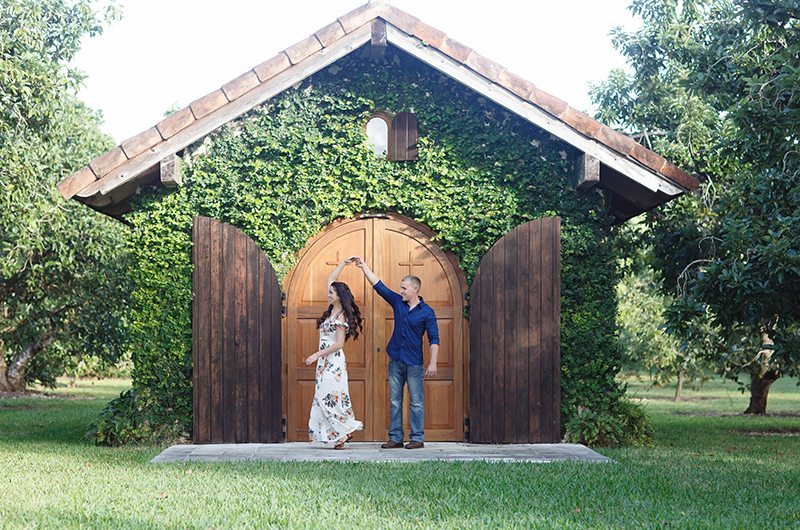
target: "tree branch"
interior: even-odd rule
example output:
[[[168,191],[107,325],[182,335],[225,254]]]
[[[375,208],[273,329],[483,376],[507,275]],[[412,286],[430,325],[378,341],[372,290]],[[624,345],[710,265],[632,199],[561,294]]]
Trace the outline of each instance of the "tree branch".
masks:
[[[678,294],[682,297],[685,293],[686,285],[687,282],[686,277],[688,272],[691,267],[697,264],[705,262],[711,263],[714,260],[708,259],[698,259],[689,263],[682,271],[678,276],[676,281]],[[681,281],[683,278],[683,283],[681,286]]]

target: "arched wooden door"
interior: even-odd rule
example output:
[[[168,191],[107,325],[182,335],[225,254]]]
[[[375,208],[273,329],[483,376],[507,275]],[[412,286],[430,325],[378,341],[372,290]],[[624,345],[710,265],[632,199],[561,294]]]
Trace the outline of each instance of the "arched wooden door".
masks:
[[[325,283],[330,272],[340,260],[352,255],[362,255],[372,269],[391,289],[398,290],[401,277],[410,273],[420,277],[423,284],[421,295],[436,311],[440,334],[439,374],[425,381],[425,440],[459,440],[463,439],[464,395],[463,312],[463,283],[455,265],[433,240],[430,231],[412,221],[396,216],[382,216],[338,222],[310,242],[300,261],[287,280],[286,360],[287,364],[286,403],[288,440],[307,441],[307,423],[314,390],[314,367],[305,367],[303,360],[317,349],[318,335],[315,322],[326,307]],[[356,417],[364,423],[364,431],[356,433],[355,440],[385,440],[388,434],[389,405],[388,400],[388,360],[385,350],[393,328],[392,313],[385,301],[376,294],[359,269],[351,265],[346,268],[339,279],[349,285],[365,319],[364,334],[356,341],[348,341],[345,345],[351,396]],[[428,351],[426,339],[425,358],[427,363]]]

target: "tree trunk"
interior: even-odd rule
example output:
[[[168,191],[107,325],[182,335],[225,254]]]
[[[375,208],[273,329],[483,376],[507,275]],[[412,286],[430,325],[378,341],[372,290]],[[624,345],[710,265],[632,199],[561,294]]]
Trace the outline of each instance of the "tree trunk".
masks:
[[[5,353],[4,348],[2,348],[0,343],[0,391],[8,391],[7,388],[10,388],[7,377],[7,364],[5,360]]]
[[[25,390],[25,370],[35,355],[54,342],[52,331],[47,331],[44,335],[23,350],[15,355],[11,364],[7,364],[4,357],[0,358],[0,391],[11,392],[21,392]]]
[[[676,383],[676,389],[673,401],[679,401],[680,397],[686,377],[686,372],[683,368],[679,370],[677,385]]]
[[[762,333],[761,338],[761,348],[756,360],[747,367],[750,374],[750,401],[748,407],[743,414],[765,415],[766,413],[768,395],[771,385],[782,376],[779,371],[771,368],[770,361],[774,351],[774,343],[769,337],[767,333]]]

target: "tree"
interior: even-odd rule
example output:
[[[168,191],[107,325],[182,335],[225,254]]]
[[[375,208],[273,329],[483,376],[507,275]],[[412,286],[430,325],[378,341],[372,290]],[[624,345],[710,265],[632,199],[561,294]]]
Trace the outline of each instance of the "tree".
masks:
[[[664,385],[677,377],[674,399],[679,401],[684,383],[702,378],[706,366],[702,353],[695,347],[687,348],[674,336],[665,331],[665,312],[673,299],[672,295],[664,293],[660,285],[661,278],[646,260],[650,252],[639,250],[634,258],[626,260],[625,273],[617,288],[617,295],[619,302],[617,321],[619,329],[619,338],[625,364],[629,367],[650,371],[656,385]]]
[[[0,391],[20,391],[34,379],[52,386],[68,356],[93,355],[113,361],[120,353],[120,337],[124,330],[127,285],[122,224],[103,217],[74,202],[65,202],[58,194],[55,183],[110,146],[111,140],[99,132],[99,115],[78,101],[75,95],[81,76],[67,65],[78,49],[82,36],[99,34],[102,22],[115,13],[100,14],[85,0],[4,0],[0,5],[0,188]]]
[[[731,0],[636,0],[630,5],[633,12],[643,18],[643,28],[632,33],[614,30],[614,45],[627,57],[632,73],[615,72],[592,92],[601,118],[637,135],[647,144],[703,179],[701,193],[681,198],[649,216],[646,242],[652,246],[658,269],[675,300],[667,312],[669,327],[686,346],[706,341],[703,353],[723,375],[736,379],[743,372],[749,375],[751,398],[747,413],[765,414],[769,385],[782,374],[795,375],[800,369],[797,301],[800,297],[800,238],[798,213],[800,102],[800,22],[797,1]]]

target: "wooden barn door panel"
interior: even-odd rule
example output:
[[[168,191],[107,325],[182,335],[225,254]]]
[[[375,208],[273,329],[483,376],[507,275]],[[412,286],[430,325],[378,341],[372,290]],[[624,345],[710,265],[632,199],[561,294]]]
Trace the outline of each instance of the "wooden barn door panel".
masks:
[[[195,217],[193,224],[193,294],[192,316],[193,334],[193,438],[196,443],[278,442],[282,440],[281,417],[281,377],[280,370],[281,348],[281,291],[275,274],[265,255],[251,239],[234,227],[206,217]]]
[[[544,218],[519,226],[498,241],[482,259],[471,288],[470,354],[470,441],[484,443],[558,442],[561,434],[560,414],[560,219]]]

